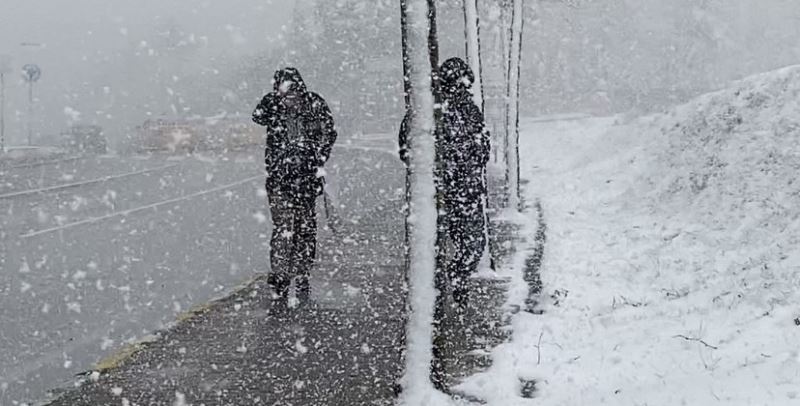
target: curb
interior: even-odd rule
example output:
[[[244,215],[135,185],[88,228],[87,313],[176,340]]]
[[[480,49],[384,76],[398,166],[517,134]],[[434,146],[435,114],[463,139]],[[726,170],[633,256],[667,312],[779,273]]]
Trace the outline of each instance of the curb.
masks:
[[[529,290],[525,303],[526,307],[526,311],[533,313],[541,313],[541,310],[536,309],[538,302],[536,298],[541,292],[543,288],[540,271],[541,271],[542,264],[547,237],[547,224],[544,218],[544,213],[540,199],[537,199],[533,206],[537,213],[537,230],[534,239],[534,245],[533,252],[530,253],[525,260],[525,264],[523,272],[523,279],[527,282]]]
[[[266,274],[256,274],[221,295],[206,302],[195,305],[189,309],[176,315],[175,320],[163,328],[156,330],[152,333],[127,344],[94,363],[90,369],[75,375],[78,379],[79,385],[83,385],[92,377],[94,373],[107,374],[121,368],[128,361],[143,351],[147,350],[151,344],[158,342],[164,335],[163,333],[171,331],[209,312],[218,308],[234,298],[243,294],[251,289],[255,289],[258,283],[266,280]],[[53,398],[46,401],[40,405],[46,406],[58,401],[62,397],[67,394],[70,390],[53,389],[59,393]]]

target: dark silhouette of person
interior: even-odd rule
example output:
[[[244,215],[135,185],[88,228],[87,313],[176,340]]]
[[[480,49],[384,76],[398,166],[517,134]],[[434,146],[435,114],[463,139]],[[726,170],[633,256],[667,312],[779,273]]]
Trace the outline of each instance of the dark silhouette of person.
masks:
[[[466,306],[468,294],[468,279],[477,269],[486,244],[484,202],[485,190],[484,173],[490,157],[490,139],[481,110],[474,102],[471,88],[474,81],[474,75],[468,64],[459,58],[449,58],[438,68],[439,84],[438,89],[442,104],[441,122],[435,131],[437,164],[436,177],[439,208],[438,225],[440,234],[446,235],[453,243],[453,252],[444,269],[445,275],[451,286],[454,301],[462,307]],[[399,137],[399,150],[401,159],[408,165],[408,147],[407,143],[409,116],[407,113],[401,125]]]
[[[316,198],[322,193],[324,184],[323,168],[328,159],[337,136],[331,111],[322,97],[308,90],[297,69],[289,67],[275,72],[272,92],[263,97],[253,113],[253,121],[266,127],[265,163],[266,167],[266,187],[273,224],[270,255],[271,269],[266,281],[274,293],[273,298],[282,306],[286,306],[291,281],[295,280],[296,296],[303,303],[309,298],[309,275],[314,263],[316,251]]]

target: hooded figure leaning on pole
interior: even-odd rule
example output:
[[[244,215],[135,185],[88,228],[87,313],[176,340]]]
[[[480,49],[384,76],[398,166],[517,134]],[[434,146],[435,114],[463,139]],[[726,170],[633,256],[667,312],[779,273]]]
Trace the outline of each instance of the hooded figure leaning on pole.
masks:
[[[290,284],[294,278],[297,298],[303,303],[308,299],[310,286],[308,278],[315,259],[316,247],[316,199],[324,190],[324,165],[328,159],[337,136],[331,112],[323,98],[315,93],[308,91],[298,71],[294,67],[275,71],[272,91],[263,98],[253,113],[253,121],[266,127],[265,163],[266,167],[266,187],[273,224],[270,255],[271,271],[267,279],[279,307],[286,307]]]
[[[453,251],[450,261],[445,265],[445,274],[452,288],[453,300],[462,308],[467,305],[469,277],[476,271],[484,250],[486,239],[484,232],[485,219],[484,208],[484,197],[485,193],[484,172],[490,157],[490,140],[480,108],[474,103],[471,88],[474,81],[474,76],[469,66],[459,58],[450,58],[439,67],[439,88],[442,104],[442,121],[436,132],[436,152],[438,169],[436,175],[439,206],[438,226],[442,235],[446,235],[452,241]],[[401,125],[399,137],[400,158],[408,165],[408,114]]]

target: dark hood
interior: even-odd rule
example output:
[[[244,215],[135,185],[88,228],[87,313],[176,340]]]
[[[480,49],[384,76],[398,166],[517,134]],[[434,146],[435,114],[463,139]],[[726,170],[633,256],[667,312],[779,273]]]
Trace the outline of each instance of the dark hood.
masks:
[[[439,77],[441,90],[446,94],[455,94],[469,92],[475,79],[473,72],[467,63],[459,58],[455,57],[449,59],[442,63],[439,69]]]
[[[292,89],[296,90],[305,95],[308,93],[306,86],[298,70],[292,67],[288,67],[276,71],[273,78],[273,90],[278,93],[282,83],[289,82]]]

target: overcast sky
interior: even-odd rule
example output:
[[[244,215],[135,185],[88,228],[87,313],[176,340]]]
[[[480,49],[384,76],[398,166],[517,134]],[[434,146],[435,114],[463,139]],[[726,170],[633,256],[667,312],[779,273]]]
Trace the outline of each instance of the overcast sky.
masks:
[[[174,20],[184,29],[199,36],[207,36],[210,40],[210,47],[217,49],[242,48],[257,46],[273,39],[290,17],[294,0],[226,0],[222,1],[172,0],[75,0],[71,1],[55,0],[3,0],[0,10],[0,53],[24,57],[22,42],[45,43],[47,52],[41,52],[39,58],[55,60],[78,57],[85,53],[100,50],[108,50],[125,46],[132,37],[145,36],[162,21]]]
[[[12,55],[14,72],[7,79],[8,101],[7,128],[15,142],[22,140],[27,108],[27,89],[19,73],[22,65],[32,61],[42,66],[42,78],[35,88],[37,129],[45,136],[59,133],[80,115],[82,122],[120,128],[107,134],[112,138],[125,135],[125,127],[137,126],[149,118],[248,112],[256,101],[252,89],[269,82],[244,75],[262,69],[267,79],[278,66],[255,66],[268,59],[249,59],[285,42],[282,36],[293,15],[295,0],[0,0],[0,54]],[[725,85],[730,80],[800,61],[800,3],[796,0],[587,0],[535,2],[529,0],[522,69],[523,109],[529,115],[575,110],[609,114],[633,108],[655,109]],[[440,0],[439,26],[442,57],[461,54],[462,31],[461,0]],[[303,61],[289,61],[302,68],[319,63],[330,49],[324,45],[340,39],[327,37],[314,44],[296,44],[306,57]],[[192,38],[193,45],[176,51],[163,50],[167,26],[180,31],[179,38]],[[484,59],[499,55],[493,28],[484,31]],[[386,45],[367,35],[362,52],[372,52]],[[398,11],[389,1],[378,17],[398,19]],[[42,43],[43,47],[22,47],[23,42]],[[321,70],[339,71],[339,66],[320,66]],[[317,0],[329,6],[340,0]],[[361,0],[364,4],[375,5],[377,0]],[[235,100],[224,107],[220,99]],[[398,28],[390,28],[392,35],[399,35]],[[354,91],[351,103],[361,96]],[[395,55],[399,55],[399,44],[395,44]],[[354,88],[370,88],[368,83]]]

